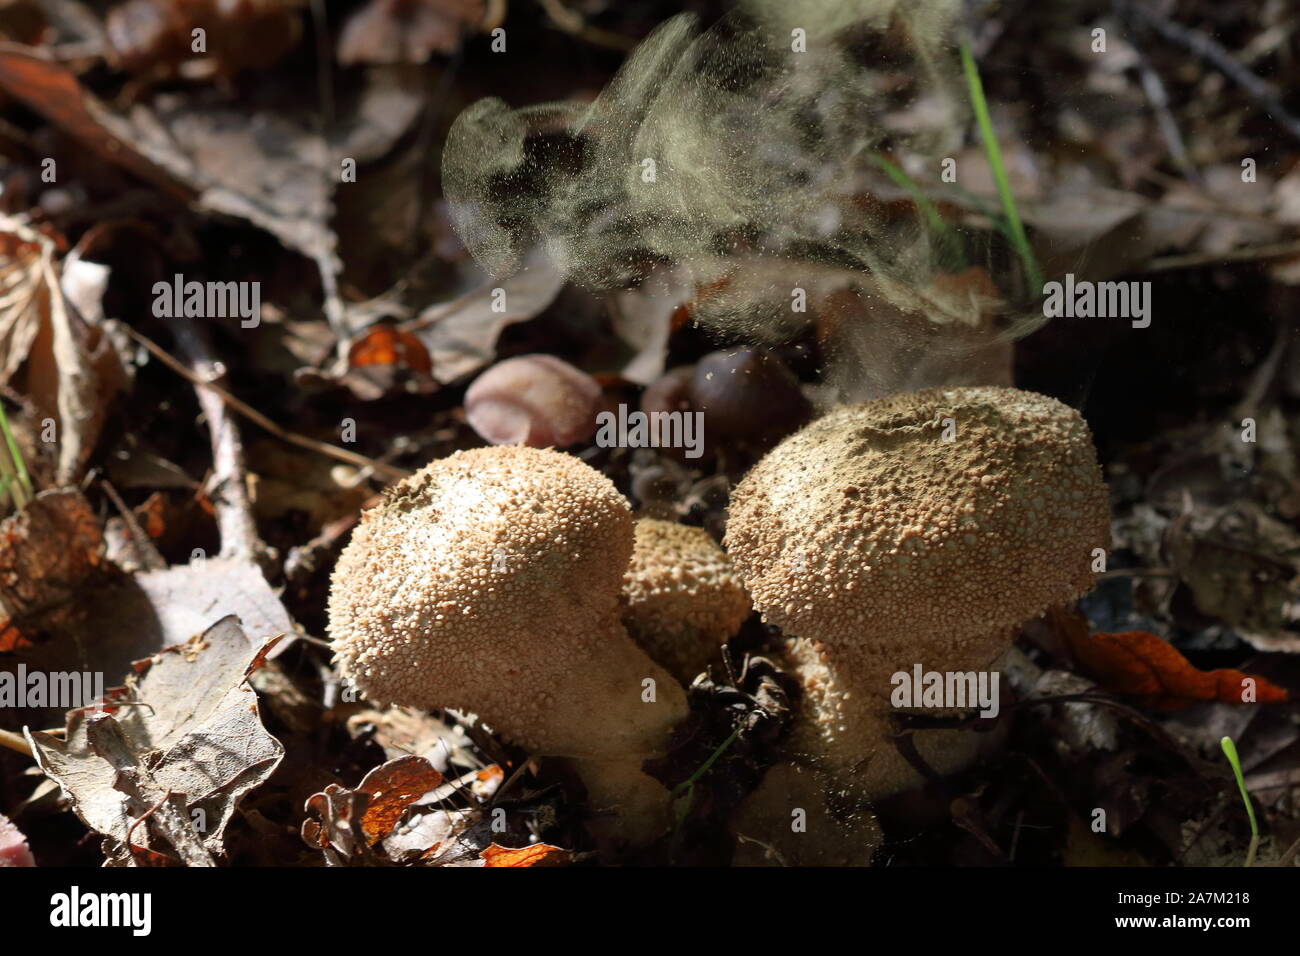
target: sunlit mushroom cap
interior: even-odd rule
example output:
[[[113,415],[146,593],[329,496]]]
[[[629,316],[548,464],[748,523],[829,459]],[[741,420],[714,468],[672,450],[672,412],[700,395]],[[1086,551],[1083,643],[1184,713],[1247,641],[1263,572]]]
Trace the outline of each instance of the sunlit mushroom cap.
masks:
[[[734,492],[725,544],[758,609],[789,633],[826,642],[876,681],[917,661],[936,668],[984,665],[1005,645],[1009,628],[1092,587],[1095,550],[1109,544],[1107,495],[1087,425],[1075,410],[1046,396],[1004,387],[966,387],[902,394],[835,410],[787,439],[754,467]]]
[[[461,452],[434,462],[390,490],[382,505],[366,513],[334,571],[329,606],[329,629],[341,673],[371,700],[427,708],[451,707],[476,713],[505,737],[542,753],[602,757],[655,752],[687,710],[680,686],[630,641],[620,622],[622,576],[632,553],[633,522],[626,502],[606,477],[572,456],[548,450],[506,446]],[[646,702],[645,679],[653,679],[655,702]]]

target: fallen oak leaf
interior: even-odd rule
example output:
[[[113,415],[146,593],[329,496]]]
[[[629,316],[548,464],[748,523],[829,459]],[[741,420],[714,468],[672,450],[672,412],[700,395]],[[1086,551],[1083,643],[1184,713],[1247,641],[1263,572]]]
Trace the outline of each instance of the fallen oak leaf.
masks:
[[[575,858],[572,851],[544,843],[522,848],[509,848],[493,843],[482,851],[480,856],[486,867],[541,867],[564,866],[571,864]]]
[[[1231,704],[1284,702],[1288,699],[1287,691],[1262,678],[1252,676],[1234,669],[1198,670],[1175,648],[1157,635],[1144,631],[1116,633],[1089,633],[1083,629],[1068,627],[1064,631],[1078,666],[1108,691],[1121,695],[1138,698],[1147,706],[1157,710],[1174,711],[1184,709],[1199,701],[1217,701]],[[1252,688],[1253,694],[1247,697],[1246,688]]]

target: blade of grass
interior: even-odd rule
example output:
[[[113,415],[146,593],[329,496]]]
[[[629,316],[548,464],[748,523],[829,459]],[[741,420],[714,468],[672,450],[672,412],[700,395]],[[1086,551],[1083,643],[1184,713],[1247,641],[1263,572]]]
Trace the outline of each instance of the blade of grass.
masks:
[[[963,257],[963,249],[960,237],[940,213],[937,207],[923,192],[918,185],[897,165],[881,154],[873,154],[872,159],[889,177],[892,181],[907,192],[922,212],[943,245],[947,254],[954,258],[952,265],[961,264]]]
[[[1229,736],[1224,736],[1221,740],[1221,747],[1227,758],[1232,768],[1240,793],[1248,814],[1252,835],[1245,864],[1246,868],[1252,866],[1255,858],[1260,840],[1258,825],[1253,805],[1245,785],[1239,759],[1234,741]]]
[[[0,405],[0,431],[3,435],[10,460],[4,464],[12,466],[3,468],[6,475],[13,475],[17,482],[14,492],[15,504],[21,509],[34,495],[33,487],[21,452],[18,447],[2,405]]]
[[[959,48],[971,102],[975,113],[991,169],[1011,234],[1013,244],[1024,265],[1031,292],[1036,295],[1043,287],[1043,276],[1029,243],[1012,194],[1004,165],[994,132],[979,73],[967,40],[963,39]]]

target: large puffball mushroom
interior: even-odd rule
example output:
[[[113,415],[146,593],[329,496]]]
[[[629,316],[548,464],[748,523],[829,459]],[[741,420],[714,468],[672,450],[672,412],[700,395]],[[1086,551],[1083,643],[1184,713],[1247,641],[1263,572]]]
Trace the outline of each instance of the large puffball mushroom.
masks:
[[[1109,543],[1107,495],[1087,426],[1077,412],[1049,397],[1005,387],[965,387],[901,394],[835,410],[785,440],[750,471],[734,492],[725,544],[741,578],[767,619],[813,644],[825,672],[811,680],[801,741],[825,765],[861,784],[887,725],[891,675],[921,663],[927,670],[956,671],[987,668],[1010,643],[1017,624],[1092,587],[1094,553]]]
[[[481,374],[468,388],[464,402],[467,421],[480,437],[494,445],[524,444],[533,447],[567,447],[589,438],[595,431],[602,389],[591,376],[557,357],[543,354],[531,354],[500,361]]]
[[[606,477],[572,456],[549,450],[505,446],[460,452],[434,462],[389,490],[382,505],[366,513],[334,570],[329,603],[329,630],[341,675],[375,703],[471,711],[502,736],[539,754],[572,757],[595,806],[619,808],[621,832],[633,841],[652,837],[667,806],[667,790],[640,770],[642,761],[665,751],[671,731],[688,713],[682,688],[629,639],[620,621],[622,577],[633,553],[633,521],[626,502]]]
[[[704,529],[652,518],[642,518],[636,522],[633,555],[624,579],[625,610],[623,619],[630,636],[650,657],[687,685],[719,655],[719,648],[732,636],[752,611],[751,603],[726,554]]]

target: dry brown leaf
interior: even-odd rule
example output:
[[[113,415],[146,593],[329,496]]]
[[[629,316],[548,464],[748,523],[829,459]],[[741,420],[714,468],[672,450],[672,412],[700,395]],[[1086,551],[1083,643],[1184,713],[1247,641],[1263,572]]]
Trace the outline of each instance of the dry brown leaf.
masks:
[[[574,858],[572,851],[548,844],[538,844],[523,848],[506,848],[494,843],[482,851],[481,857],[487,867],[545,867],[570,865]]]
[[[182,796],[183,819],[193,821],[203,853],[218,856],[223,852],[223,834],[240,799],[270,776],[283,757],[283,746],[262,725],[256,694],[243,677],[258,649],[248,641],[234,617],[226,617],[185,645],[171,648],[139,664],[139,673],[128,679],[128,692],[135,705],[110,707],[111,714],[79,710],[70,712],[64,739],[42,732],[26,732],[40,769],[60,785],[80,820],[104,837],[105,853],[114,864],[133,865],[128,847],[170,845],[185,858],[200,859],[199,849],[178,833],[176,817],[166,814],[145,826],[135,824],[148,807],[139,803],[168,793]],[[154,844],[150,832],[163,842]]]
[[[1268,681],[1233,669],[1199,671],[1175,648],[1157,635],[1142,631],[1113,634],[1087,632],[1086,628],[1066,626],[1063,630],[1079,668],[1110,692],[1137,699],[1145,706],[1157,710],[1176,711],[1202,701],[1216,701],[1233,704],[1282,702],[1288,700],[1288,692]],[[1253,683],[1254,701],[1243,700],[1248,681]]]
[[[340,33],[337,46],[337,60],[344,65],[358,64],[425,63],[433,53],[451,54],[460,46],[463,35],[484,19],[484,0],[372,0],[351,14]]]
[[[443,782],[443,776],[422,757],[406,756],[386,763],[370,771],[359,786],[358,791],[368,794],[371,798],[361,818],[361,827],[368,844],[373,846],[391,834],[411,804]]]
[[[413,321],[403,326],[423,343],[431,360],[434,379],[448,385],[473,373],[495,359],[497,339],[507,326],[534,318],[553,302],[565,283],[564,277],[541,254],[533,253],[519,272],[503,280],[487,280],[468,292],[450,301],[429,306]]]

